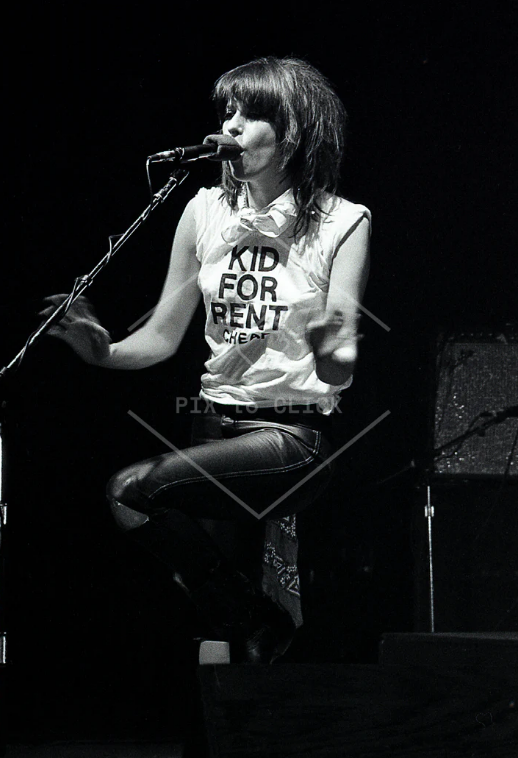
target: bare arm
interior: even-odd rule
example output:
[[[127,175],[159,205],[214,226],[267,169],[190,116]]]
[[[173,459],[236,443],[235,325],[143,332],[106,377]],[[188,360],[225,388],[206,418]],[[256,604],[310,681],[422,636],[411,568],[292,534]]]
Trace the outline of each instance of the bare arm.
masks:
[[[200,293],[197,283],[199,265],[196,255],[196,231],[192,199],[187,206],[178,224],[173,244],[168,272],[159,301],[151,317],[140,329],[121,341],[110,345],[108,355],[97,364],[101,366],[118,369],[138,369],[147,367],[171,357],[177,350],[192,318],[199,301]]]
[[[109,333],[100,324],[88,299],[82,296],[76,300],[62,320],[51,328],[48,333],[65,341],[87,363],[108,368],[121,369],[137,369],[147,367],[167,359],[176,352],[191,320],[199,300],[200,292],[197,283],[199,264],[196,257],[196,227],[192,200],[187,206],[178,224],[173,244],[168,272],[160,299],[152,315],[143,327],[120,342],[112,343]],[[40,315],[48,317],[68,296],[56,295],[45,300],[50,304]]]
[[[331,385],[345,384],[352,374],[357,357],[357,334],[358,306],[361,302],[367,282],[369,270],[369,252],[370,226],[367,218],[363,218],[342,244],[336,255],[332,266],[328,296],[324,316],[308,325],[308,338],[315,354],[317,378]]]

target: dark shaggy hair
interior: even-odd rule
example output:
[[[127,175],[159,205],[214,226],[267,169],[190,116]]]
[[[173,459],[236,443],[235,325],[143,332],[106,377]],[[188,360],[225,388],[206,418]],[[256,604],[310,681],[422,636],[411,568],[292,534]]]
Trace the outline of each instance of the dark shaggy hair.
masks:
[[[295,58],[266,57],[257,59],[233,69],[219,78],[214,86],[213,97],[220,120],[224,121],[228,104],[239,104],[245,115],[249,113],[271,122],[275,130],[281,153],[281,170],[292,179],[294,196],[298,211],[294,234],[307,233],[312,217],[320,218],[323,212],[320,204],[322,191],[336,192],[340,173],[345,141],[346,112],[343,105],[327,79],[309,63]],[[242,183],[233,178],[229,164],[225,161],[222,168],[222,186],[224,195],[232,209],[237,208],[237,200]]]

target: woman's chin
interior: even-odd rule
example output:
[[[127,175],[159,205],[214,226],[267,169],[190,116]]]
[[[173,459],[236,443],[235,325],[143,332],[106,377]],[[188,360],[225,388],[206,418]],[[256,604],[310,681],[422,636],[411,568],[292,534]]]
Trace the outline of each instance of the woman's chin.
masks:
[[[239,181],[247,181],[246,173],[243,168],[240,164],[239,158],[238,160],[230,163],[231,170],[233,178]]]

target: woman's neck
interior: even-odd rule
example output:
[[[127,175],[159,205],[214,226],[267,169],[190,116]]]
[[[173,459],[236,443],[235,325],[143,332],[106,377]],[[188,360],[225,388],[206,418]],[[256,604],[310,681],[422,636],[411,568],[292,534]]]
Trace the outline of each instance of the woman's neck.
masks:
[[[250,181],[246,183],[247,198],[249,207],[258,210],[262,209],[268,205],[292,186],[291,180],[287,178],[277,183],[270,183],[266,184]]]

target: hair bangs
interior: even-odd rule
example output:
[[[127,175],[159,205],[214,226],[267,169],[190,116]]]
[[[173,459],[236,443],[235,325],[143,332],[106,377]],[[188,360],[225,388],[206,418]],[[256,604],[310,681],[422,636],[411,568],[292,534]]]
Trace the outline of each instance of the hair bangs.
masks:
[[[278,130],[284,125],[285,121],[283,105],[285,98],[283,91],[282,83],[271,69],[262,64],[262,61],[256,61],[239,67],[223,75],[216,83],[213,94],[213,98],[219,118],[223,121],[228,104],[238,104],[245,115],[263,119],[272,122]]]

